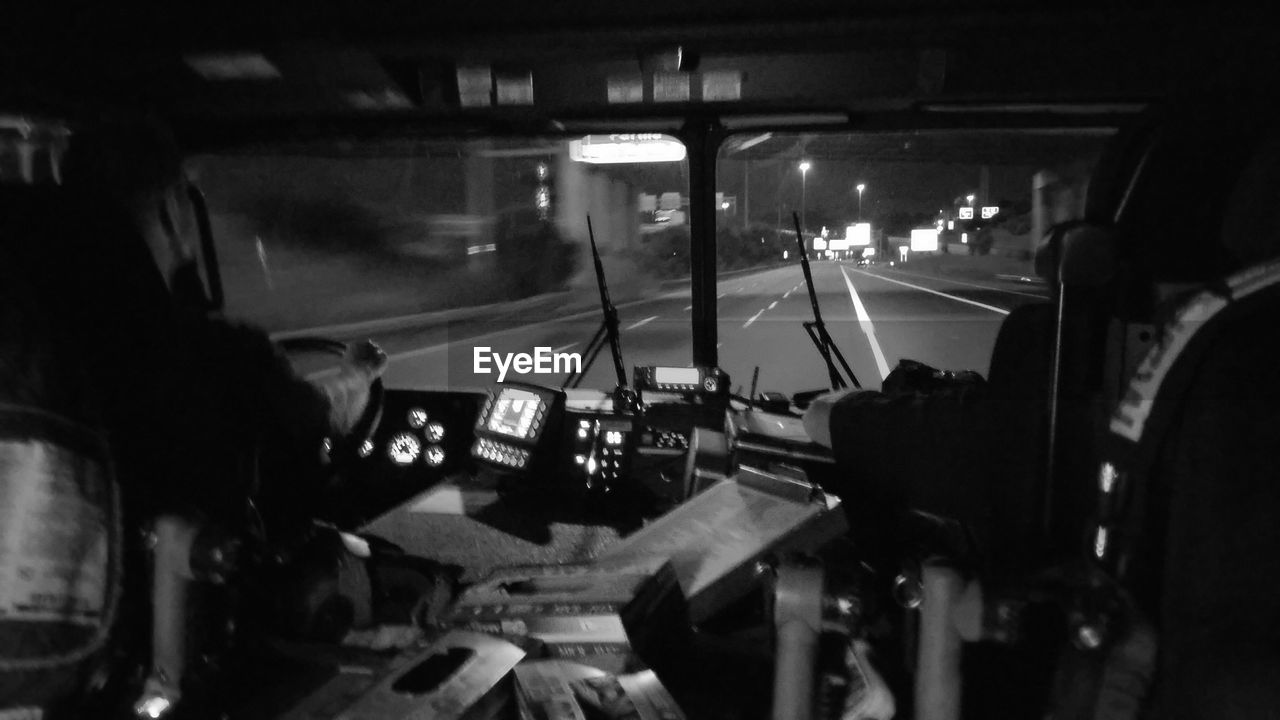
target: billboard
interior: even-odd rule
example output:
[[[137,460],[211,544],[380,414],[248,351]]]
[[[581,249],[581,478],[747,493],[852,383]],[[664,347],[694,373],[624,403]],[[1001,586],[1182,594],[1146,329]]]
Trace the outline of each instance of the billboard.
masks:
[[[973,207],[959,207],[958,210],[958,218],[962,220],[973,220]]]
[[[999,212],[999,206],[983,206],[981,209],[981,219],[990,219],[996,216]]]
[[[938,231],[932,227],[925,229],[914,229],[911,231],[910,250],[914,252],[934,252],[938,250]]]
[[[846,227],[846,240],[848,244],[845,249],[850,246],[869,246],[871,243],[871,227],[870,223],[856,223]]]

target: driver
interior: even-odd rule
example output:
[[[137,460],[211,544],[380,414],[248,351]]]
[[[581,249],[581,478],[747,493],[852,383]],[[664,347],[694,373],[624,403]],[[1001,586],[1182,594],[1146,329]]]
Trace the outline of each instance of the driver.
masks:
[[[64,184],[83,199],[97,228],[97,237],[87,238],[64,261],[78,291],[71,299],[72,330],[82,338],[91,385],[99,389],[104,422],[110,434],[122,484],[127,520],[144,522],[162,512],[190,514],[215,522],[240,520],[249,494],[247,466],[253,447],[267,439],[296,463],[290,478],[272,478],[274,483],[295,481],[291,488],[262,488],[299,504],[316,490],[298,484],[314,480],[323,438],[348,434],[369,403],[370,385],[384,370],[387,357],[370,342],[351,348],[337,373],[311,383],[298,377],[262,331],[208,317],[200,275],[196,221],[176,142],[160,126],[107,123],[77,135],[63,167]]]

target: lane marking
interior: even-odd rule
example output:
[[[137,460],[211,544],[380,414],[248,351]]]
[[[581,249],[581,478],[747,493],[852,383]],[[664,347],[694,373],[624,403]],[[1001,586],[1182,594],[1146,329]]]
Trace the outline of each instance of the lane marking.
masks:
[[[683,308],[686,311],[688,311],[692,309],[692,305],[689,305]]]
[[[453,322],[465,323],[483,317],[488,312],[500,312],[516,307],[516,302],[506,302],[457,308],[451,310],[435,311],[299,329],[280,330],[269,334],[270,339],[277,340],[318,335],[327,337],[379,332],[399,332],[413,329],[413,322],[429,322],[426,329]],[[615,304],[618,309],[687,295],[688,290],[675,290],[649,297]],[[537,325],[599,314],[600,310],[596,308],[526,325],[521,327],[532,327]],[[452,319],[442,317],[454,313],[460,313],[459,317]],[[439,319],[437,324],[428,321]]]
[[[873,324],[845,268],[840,267],[861,328],[868,340],[879,372],[882,379],[886,378],[890,371],[886,359],[876,337]]]
[[[767,309],[774,309],[778,303],[776,302],[778,301],[774,301],[772,302],[771,302]]]
[[[426,313],[395,318],[299,330],[280,331],[269,336],[274,340],[298,336],[339,334],[338,330],[353,330],[357,327],[372,323],[387,323],[428,317],[437,313]],[[457,341],[463,343],[481,340],[552,324],[581,319],[599,315],[599,308],[580,312],[471,336]],[[445,342],[387,354],[389,362],[431,354],[448,349],[452,343],[446,340]],[[685,290],[677,290],[661,294],[656,297],[640,299],[617,304],[616,308],[624,308],[676,297],[685,294]],[[732,282],[732,280],[721,280],[717,284]],[[718,297],[722,297],[728,293],[723,293]]]
[[[720,293],[717,295],[717,299],[720,299],[725,297],[728,293]]]
[[[927,279],[935,279],[942,282],[961,285],[998,292],[1019,295],[1044,300],[1049,299],[1048,296],[1025,292],[1005,289],[986,285],[947,278],[948,279],[939,278],[895,269],[883,268],[879,272],[889,272]]]
[[[626,330],[631,330],[642,326],[658,318],[660,316],[651,316],[635,323],[623,329]]]
[[[560,352],[566,350],[579,344],[578,342],[574,342],[560,347],[554,348],[551,352]]]
[[[592,317],[599,318],[601,310],[594,309],[499,330],[492,331],[460,339],[388,354],[388,360],[393,361],[425,355],[448,349],[452,345],[456,343],[467,343],[531,329],[543,326]],[[652,303],[667,296],[626,302],[616,305],[617,309],[647,303]],[[275,339],[276,335],[270,336]]]
[[[744,329],[750,326],[765,310],[761,309],[747,321],[743,326]]]
[[[793,290],[788,290],[785,294],[784,292],[783,298],[784,300],[788,298],[792,291]]]
[[[854,269],[857,273],[884,281],[897,284],[959,302],[971,305],[1003,315],[1008,315],[1010,311],[975,301],[942,292],[918,285],[890,278],[860,270]],[[843,273],[846,269],[841,267]]]

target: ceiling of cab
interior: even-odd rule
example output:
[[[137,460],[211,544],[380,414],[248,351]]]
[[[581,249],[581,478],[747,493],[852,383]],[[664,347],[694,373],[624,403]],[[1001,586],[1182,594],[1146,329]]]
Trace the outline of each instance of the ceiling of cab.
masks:
[[[939,124],[962,124],[967,114],[1020,113],[1047,104],[1085,107],[1076,116],[1130,111],[1147,101],[1198,88],[1247,88],[1266,83],[1280,58],[1272,24],[1256,15],[1174,10],[1119,10],[1088,2],[1028,9],[1025,3],[912,1],[656,0],[632,3],[579,0],[549,3],[484,0],[448,4],[416,0],[249,3],[151,3],[138,6],[33,4],[10,13],[0,31],[0,100],[8,108],[74,113],[113,107],[154,109],[195,132],[212,133],[242,126],[265,132],[273,123],[386,123],[430,121],[463,128],[506,123],[517,129],[552,129],[592,118],[680,118],[692,108],[720,116],[783,112],[829,112],[858,115],[929,112],[941,118]]]

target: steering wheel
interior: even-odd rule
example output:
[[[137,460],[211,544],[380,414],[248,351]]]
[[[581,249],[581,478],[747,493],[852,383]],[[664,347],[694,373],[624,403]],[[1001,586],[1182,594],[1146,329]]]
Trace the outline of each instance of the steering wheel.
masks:
[[[329,437],[328,455],[331,463],[338,466],[351,462],[358,457],[360,447],[366,442],[370,442],[381,418],[384,404],[385,390],[381,378],[375,378],[371,384],[367,403],[360,417],[346,437]],[[316,352],[345,357],[349,348],[348,343],[322,337],[304,336],[277,341],[283,353],[290,354]]]

